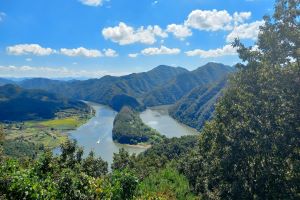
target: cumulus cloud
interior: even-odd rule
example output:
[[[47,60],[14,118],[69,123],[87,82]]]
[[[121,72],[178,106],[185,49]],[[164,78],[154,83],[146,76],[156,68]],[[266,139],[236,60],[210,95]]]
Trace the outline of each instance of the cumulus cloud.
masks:
[[[81,56],[90,58],[105,57],[114,57],[118,56],[118,54],[115,50],[111,49],[103,49],[103,53],[99,50],[95,49],[89,49],[82,47],[74,48],[70,49],[66,48],[62,48],[58,51],[50,48],[44,48],[37,44],[17,44],[19,45],[10,46],[6,48],[6,49],[9,54],[16,55],[26,55],[31,54],[33,55],[44,56],[56,53],[57,54],[59,54],[72,57]],[[30,59],[26,59],[27,62]]]
[[[118,54],[115,50],[111,49],[103,49],[104,53],[105,56],[108,57],[117,57],[118,55]]]
[[[83,4],[89,6],[101,6],[103,2],[103,0],[78,0]]]
[[[207,50],[197,49],[190,51],[185,52],[187,56],[199,56],[205,58],[219,57],[223,56],[236,55],[237,53],[235,48],[234,48],[230,45],[225,45],[224,47],[215,49]]]
[[[157,25],[153,26],[143,27],[143,26],[137,29],[132,28],[134,27],[129,26],[122,22],[120,22],[118,26],[104,28],[102,31],[102,35],[103,35],[105,39],[109,39],[112,41],[121,45],[126,45],[135,43],[152,44],[156,42],[156,37],[166,38],[168,36],[166,32],[165,32]]]
[[[136,53],[130,53],[132,54],[128,54],[128,57],[133,58],[135,58],[140,54]]]
[[[180,53],[180,49],[176,48],[168,48],[164,46],[159,47],[161,48],[147,48],[141,51],[142,54],[145,55],[173,55],[178,54]]]
[[[42,66],[38,67],[26,66],[0,66],[0,73],[2,77],[43,77],[52,78],[73,77],[84,77],[97,78],[101,77],[105,75],[113,75],[118,76],[126,74],[125,72],[123,73],[118,72],[118,73],[109,72],[104,70],[89,71],[85,70],[72,70],[65,67],[46,67]]]
[[[169,32],[173,33],[173,34],[176,38],[183,39],[187,37],[192,35],[192,31],[187,27],[188,26],[175,24],[171,24],[167,26],[167,32]]]
[[[223,30],[230,30],[231,28],[232,17],[226,10],[218,11],[215,9],[213,10],[195,10],[190,13],[186,21],[185,20],[185,25],[192,28],[200,30],[212,31]]]
[[[234,27],[234,28],[231,33],[228,34],[226,38],[227,43],[228,42],[232,42],[235,38],[244,39],[249,39],[256,40],[259,33],[259,27],[263,25],[264,23],[264,21],[254,21],[256,22],[242,24],[238,26]]]
[[[101,51],[94,49],[87,49],[83,47],[78,47],[80,48],[69,49],[65,48],[61,48],[60,51],[60,53],[64,55],[73,57],[78,56],[90,57],[94,58],[103,56],[101,52]]]
[[[26,55],[31,54],[40,56],[44,56],[49,55],[55,53],[56,53],[56,51],[50,48],[46,48],[39,46],[41,45],[35,44],[17,44],[19,45],[10,46],[6,49],[9,54],[16,55]]]
[[[232,14],[234,15],[229,14],[228,11],[224,10],[219,11],[215,9],[211,10],[195,10],[190,13],[186,21],[185,20],[185,25],[191,28],[208,31],[229,30],[231,30],[234,26],[239,24],[243,22],[251,17],[251,12],[236,12]]]
[[[233,14],[233,18],[235,25],[236,25],[240,23],[244,23],[243,22],[251,17],[251,12],[239,12],[241,13],[236,12]]]

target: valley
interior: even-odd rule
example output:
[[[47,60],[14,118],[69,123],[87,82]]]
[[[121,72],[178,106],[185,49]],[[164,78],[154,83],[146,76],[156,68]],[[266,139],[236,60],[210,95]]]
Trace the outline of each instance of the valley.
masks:
[[[0,154],[0,200],[193,200],[300,200],[300,0],[231,1],[202,0],[180,1],[122,1],[110,0],[44,1],[21,1],[11,0],[0,4]]]
[[[192,71],[179,67],[173,67],[161,65],[147,72],[135,73],[119,77],[107,76],[97,79],[92,79],[81,81],[64,81],[39,78],[26,79],[18,82],[1,79],[2,84],[9,83],[0,87],[0,107],[2,106],[0,117],[5,124],[4,129],[8,141],[20,141],[40,146],[46,149],[52,149],[57,147],[69,138],[76,139],[80,146],[84,147],[85,155],[92,150],[110,164],[113,158],[113,153],[118,152],[120,148],[124,148],[131,153],[140,153],[154,144],[161,142],[165,138],[179,137],[187,135],[197,135],[204,122],[209,119],[214,109],[214,104],[221,91],[225,86],[225,81],[228,75],[234,71],[231,67],[216,63],[208,63]],[[198,112],[192,114],[191,109]],[[78,100],[85,100],[85,103]],[[192,106],[189,109],[186,105]]]

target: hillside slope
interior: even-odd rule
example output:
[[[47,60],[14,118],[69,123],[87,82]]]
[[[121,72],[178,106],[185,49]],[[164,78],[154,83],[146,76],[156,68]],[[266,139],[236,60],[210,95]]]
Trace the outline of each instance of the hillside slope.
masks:
[[[53,118],[58,110],[73,108],[79,110],[87,110],[89,106],[79,101],[75,101],[60,97],[54,94],[40,90],[32,90],[24,89],[18,86],[9,84],[8,85],[0,86],[0,121],[8,120],[9,121],[20,121],[24,120],[45,119]]]
[[[147,106],[151,106],[168,104],[172,104],[188,93],[193,89],[197,87],[204,87],[208,84],[217,82],[225,77],[225,76],[234,71],[233,68],[222,64],[209,62],[205,66],[200,67],[193,71],[180,74],[177,76],[167,84],[152,91],[146,94],[143,103]]]
[[[202,128],[205,122],[210,119],[214,110],[214,106],[218,98],[221,95],[222,91],[226,84],[226,78],[216,84],[208,85],[204,87],[202,86],[196,88],[180,99],[175,105],[170,108],[169,112],[172,117],[181,122],[198,130]]]

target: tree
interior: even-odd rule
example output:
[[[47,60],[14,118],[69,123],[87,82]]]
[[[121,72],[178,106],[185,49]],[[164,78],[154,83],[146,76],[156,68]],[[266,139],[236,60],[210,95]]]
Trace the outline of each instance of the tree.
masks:
[[[299,56],[297,52],[299,48],[299,1],[293,0],[277,0],[273,17],[265,17],[265,26],[261,27],[261,32],[258,38],[257,49],[247,48],[236,39],[234,45],[238,50],[240,57],[247,64],[238,64],[239,70],[230,80],[228,88],[216,106],[214,119],[206,124],[200,137],[199,148],[183,161],[180,169],[189,179],[196,192],[206,199],[300,199],[300,181],[300,75]]]
[[[112,167],[111,165],[112,170],[121,170],[127,168],[133,168],[134,164],[135,155],[130,156],[128,152],[123,148],[121,148],[118,154],[114,152],[113,159]]]
[[[0,122],[0,161],[1,161],[3,154],[3,144],[5,137],[4,129],[2,124]]]
[[[107,174],[108,170],[108,163],[104,161],[100,158],[95,158],[94,154],[95,153],[91,151],[88,156],[88,157],[83,160],[82,165],[83,171],[90,176],[94,177],[95,178],[102,176]]]
[[[127,200],[132,199],[136,191],[137,185],[138,187],[138,179],[130,170],[126,169],[122,170],[115,170],[112,175],[111,182],[113,187],[112,188],[112,200]]]

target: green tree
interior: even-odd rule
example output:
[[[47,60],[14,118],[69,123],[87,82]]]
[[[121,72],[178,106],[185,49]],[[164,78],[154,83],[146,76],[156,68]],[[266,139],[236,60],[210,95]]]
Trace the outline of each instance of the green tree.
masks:
[[[112,170],[122,170],[126,168],[132,168],[134,167],[134,163],[135,155],[129,155],[129,153],[123,148],[122,147],[119,151],[119,153],[114,153],[113,157],[113,161],[112,166],[111,165]]]
[[[183,200],[196,199],[190,190],[188,181],[185,176],[181,174],[175,169],[170,167],[166,167],[166,168],[161,170],[158,172],[150,174],[149,177],[145,178],[145,180],[143,180],[139,186],[139,190],[138,190],[142,198],[146,193],[148,196],[155,197],[163,197],[170,200],[173,199]]]
[[[136,189],[138,185],[139,182],[137,177],[134,174],[134,173],[127,169],[123,169],[125,170],[115,170],[112,175],[111,181],[112,187],[112,200],[127,200],[132,199],[135,193],[136,193]]]
[[[100,158],[95,158],[94,153],[92,150],[87,157],[83,160],[82,165],[83,171],[88,175],[96,178],[107,174],[108,170],[108,163],[104,161]]]
[[[228,88],[216,107],[215,116],[211,122],[207,123],[200,137],[199,148],[183,161],[180,169],[189,179],[196,192],[206,199],[300,199],[300,192],[300,81],[299,55],[297,52],[299,48],[299,1],[291,0],[277,0],[273,17],[265,17],[265,26],[261,27],[261,32],[258,38],[258,50],[247,48],[236,39],[234,45],[238,50],[241,59],[248,64],[238,64],[239,70],[230,80]]]

